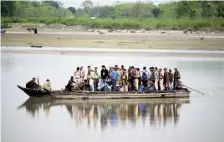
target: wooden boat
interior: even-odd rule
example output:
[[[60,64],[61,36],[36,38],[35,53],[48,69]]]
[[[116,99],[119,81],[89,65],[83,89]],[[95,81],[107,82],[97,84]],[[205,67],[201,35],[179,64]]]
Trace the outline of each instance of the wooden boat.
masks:
[[[33,97],[37,97],[50,96],[50,93],[49,92],[45,92],[41,90],[37,90],[29,89],[22,87],[18,85],[16,86],[28,95],[28,96]]]
[[[160,91],[142,92],[143,93],[137,92],[126,92],[114,91],[116,92],[110,91],[99,91],[91,92],[83,91],[69,92],[65,92],[60,90],[56,90],[49,92],[48,92],[41,90],[34,90],[25,88],[18,85],[17,86],[29,96],[36,97],[51,96],[57,99],[143,99],[163,98],[188,98],[189,96],[190,91],[189,91],[186,89],[171,91]]]

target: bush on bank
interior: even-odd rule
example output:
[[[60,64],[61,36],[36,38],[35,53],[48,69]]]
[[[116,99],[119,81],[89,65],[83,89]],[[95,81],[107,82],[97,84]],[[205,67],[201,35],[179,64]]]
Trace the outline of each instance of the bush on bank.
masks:
[[[2,17],[2,26],[6,25],[9,23],[33,23],[52,24],[63,24],[69,26],[73,26],[80,25],[85,26],[89,28],[95,28],[116,29],[144,29],[148,30],[153,29],[164,29],[181,30],[190,29],[195,30],[199,30],[204,28],[217,29],[224,28],[224,22],[223,18],[215,18],[193,19],[188,19],[190,18],[182,19],[149,19],[127,18],[114,19],[104,18],[97,18],[95,19],[79,17],[75,18],[50,18],[46,17],[38,18],[35,17],[25,18]]]

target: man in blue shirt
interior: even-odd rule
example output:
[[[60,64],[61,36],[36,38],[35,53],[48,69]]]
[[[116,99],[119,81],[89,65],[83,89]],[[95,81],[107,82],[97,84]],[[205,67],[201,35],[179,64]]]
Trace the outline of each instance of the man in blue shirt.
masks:
[[[112,85],[112,90],[115,91],[116,85],[116,81],[119,75],[117,71],[115,71],[115,68],[113,68],[111,73],[110,74]]]

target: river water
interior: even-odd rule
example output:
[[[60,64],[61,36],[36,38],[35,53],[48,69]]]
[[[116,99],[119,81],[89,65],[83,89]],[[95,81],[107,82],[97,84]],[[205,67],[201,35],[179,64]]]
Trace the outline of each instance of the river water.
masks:
[[[201,58],[153,57],[139,56],[136,58],[134,53],[124,57],[84,55],[60,55],[2,54],[1,61],[1,71],[2,83],[1,87],[2,111],[2,132],[1,134],[3,142],[50,142],[67,142],[78,141],[82,142],[89,141],[93,142],[108,141],[125,141],[134,142],[138,141],[145,142],[152,141],[161,142],[165,141],[172,142],[224,142],[224,137],[223,133],[224,125],[224,95],[222,90],[224,90],[224,59]],[[24,93],[15,86],[18,84],[24,86],[26,82],[35,76],[39,76],[42,84],[48,77],[51,81],[53,89],[60,89],[64,87],[77,66],[83,66],[86,68],[88,65],[100,67],[103,63],[108,66],[118,64],[122,64],[126,67],[132,65],[140,67],[147,66],[168,67],[172,69],[176,67],[180,70],[184,84],[205,93],[205,96],[192,91],[190,99],[150,100],[116,100],[112,101],[108,100],[89,102],[82,102],[70,100],[65,101],[61,101],[45,99],[31,99]]]

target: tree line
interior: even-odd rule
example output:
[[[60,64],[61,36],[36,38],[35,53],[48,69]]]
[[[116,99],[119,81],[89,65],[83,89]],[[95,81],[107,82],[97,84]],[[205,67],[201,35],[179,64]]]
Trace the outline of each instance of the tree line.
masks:
[[[142,2],[130,3],[119,3],[109,6],[101,6],[95,5],[91,0],[84,0],[80,8],[75,8],[76,6],[72,7],[64,8],[62,3],[55,1],[44,1],[40,2],[36,1],[1,1],[1,14],[3,22],[20,22],[18,23],[29,22],[44,23],[49,24],[56,23],[60,23],[68,25],[76,25],[80,24],[85,26],[105,28],[125,28],[127,25],[127,28],[150,28],[171,27],[177,27],[181,28],[190,26],[191,27],[197,27],[201,28],[206,27],[215,27],[217,28],[224,27],[224,23],[223,19],[224,15],[224,1],[183,1],[164,3],[157,6],[152,3],[147,2],[147,3]],[[90,17],[94,17],[97,19],[90,19]],[[209,20],[214,19],[212,22]]]

